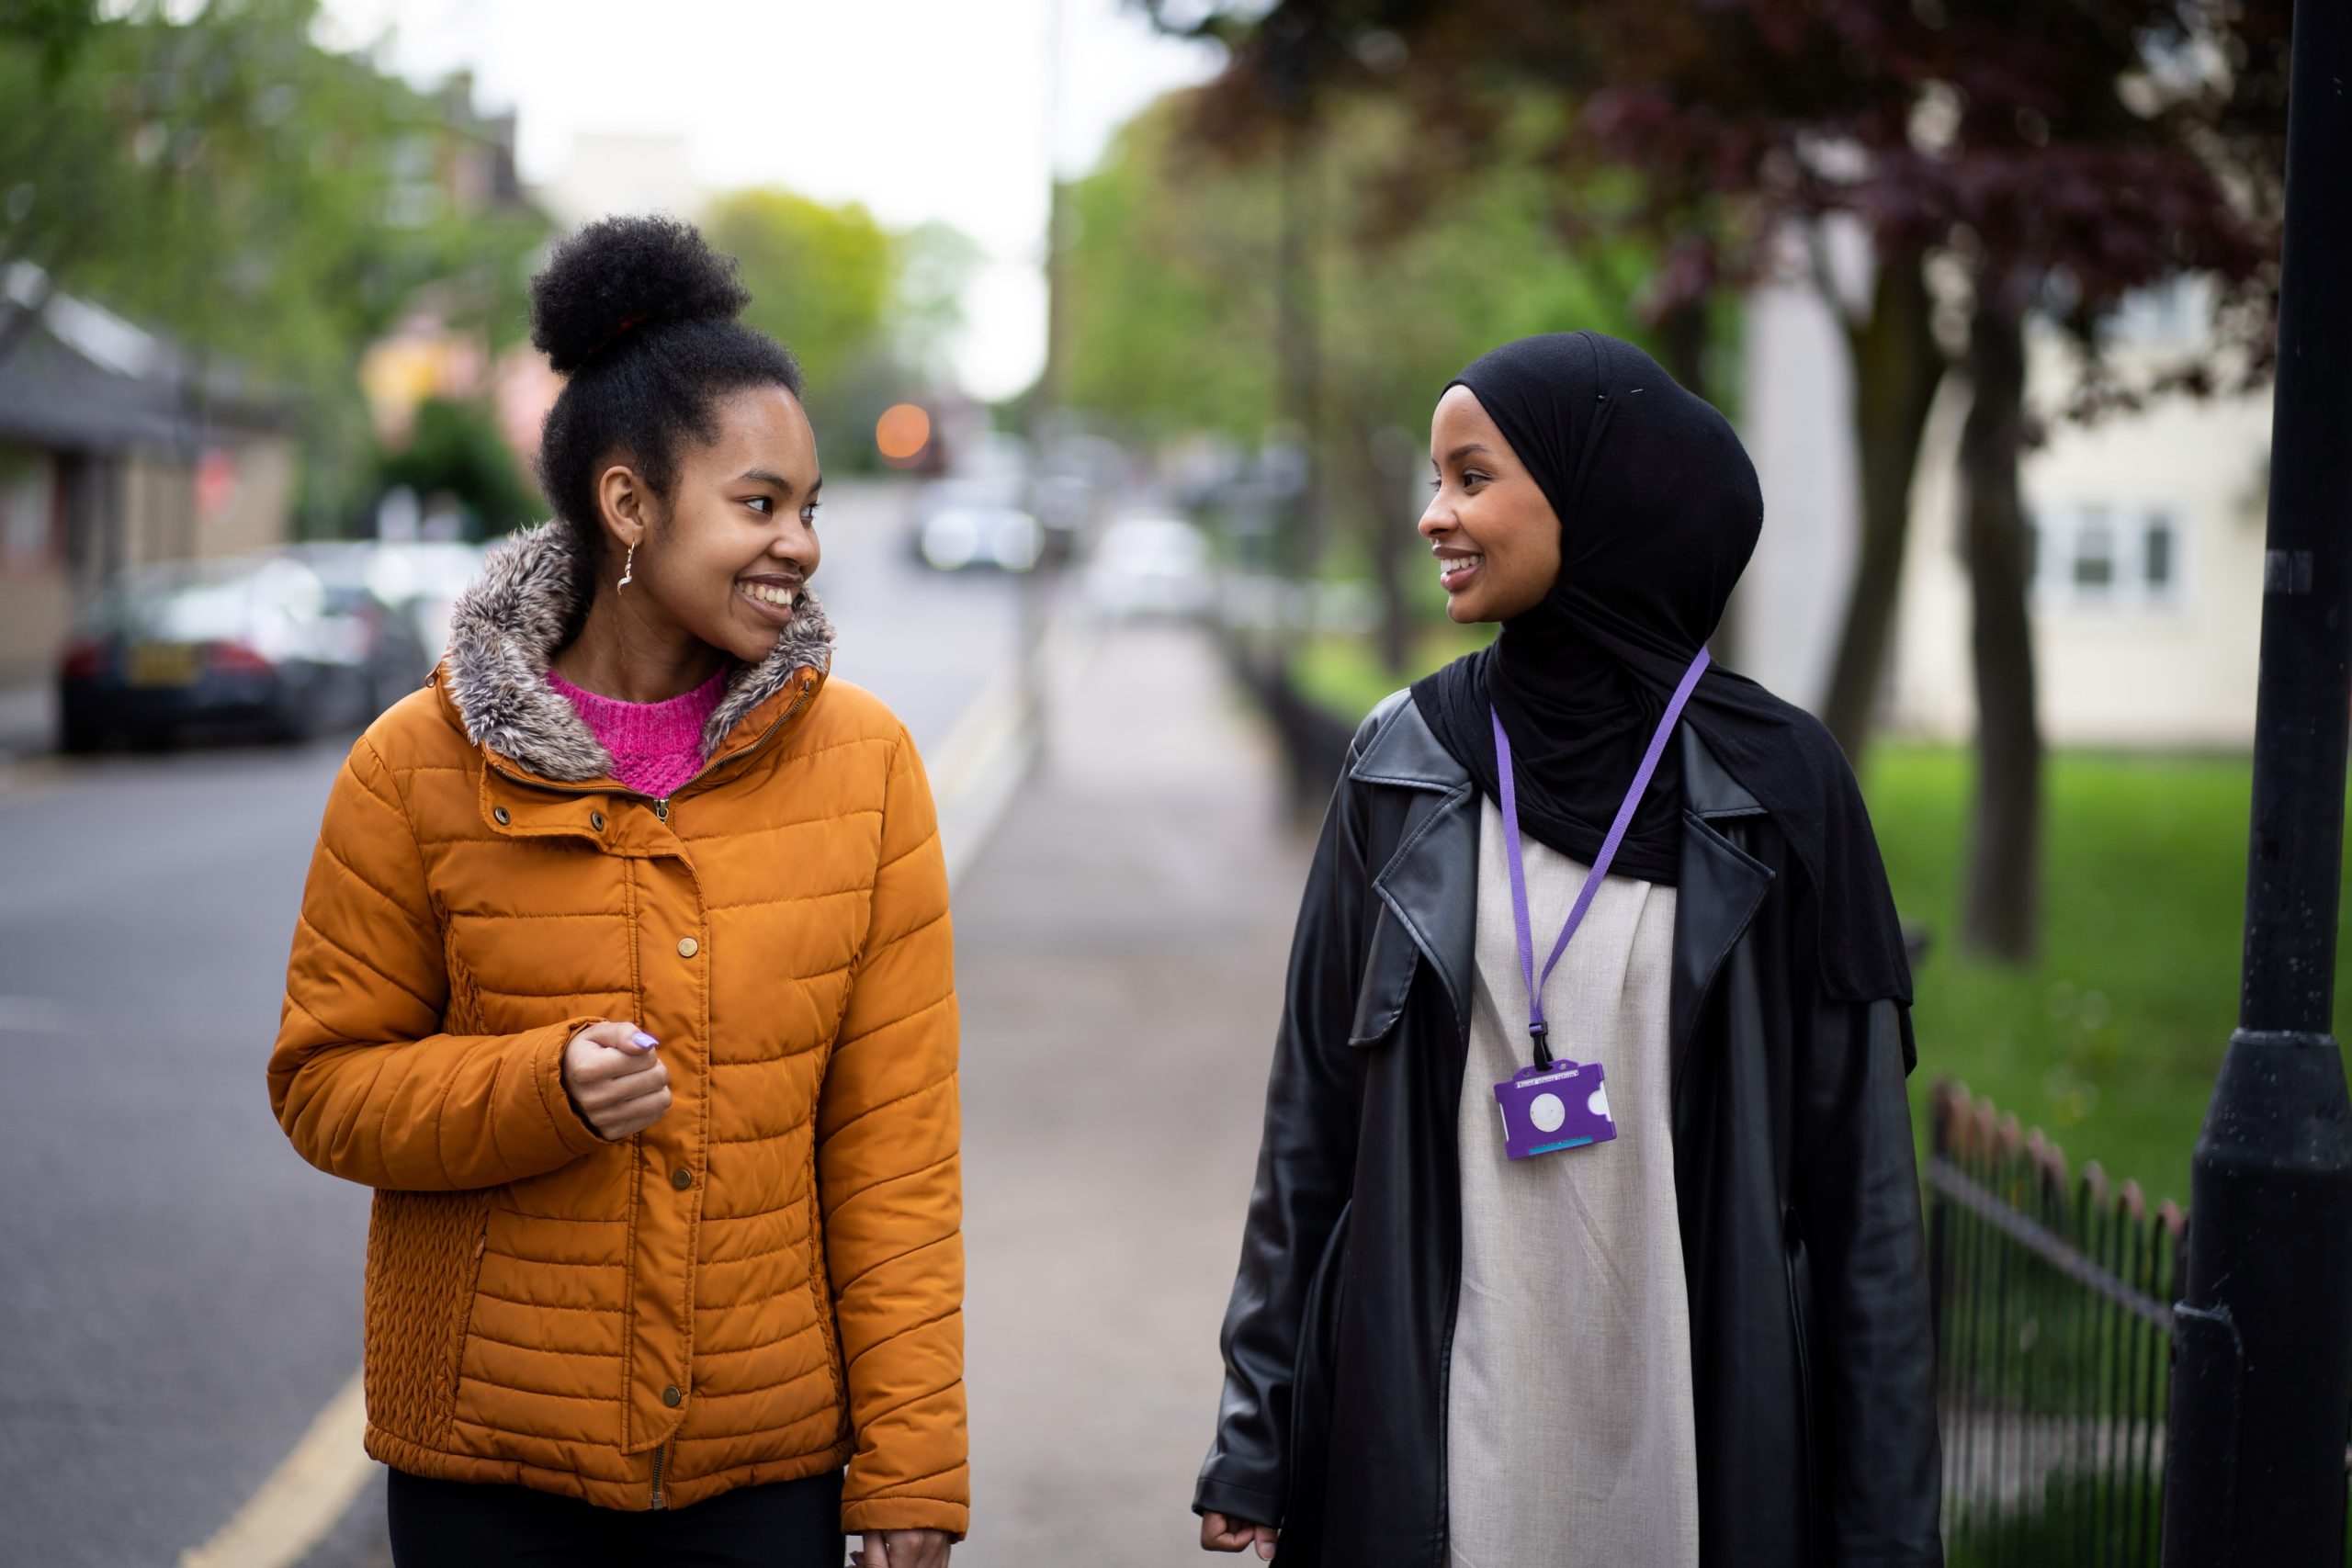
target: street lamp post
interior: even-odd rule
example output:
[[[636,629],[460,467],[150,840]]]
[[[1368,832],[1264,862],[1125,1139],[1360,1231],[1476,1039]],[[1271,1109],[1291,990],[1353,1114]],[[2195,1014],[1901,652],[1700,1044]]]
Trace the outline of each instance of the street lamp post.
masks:
[[[2186,1292],[2176,1310],[2163,1550],[2165,1568],[2313,1568],[2343,1562],[2347,1417],[2352,1416],[2352,1111],[2332,1017],[2352,657],[2352,208],[2343,182],[2352,161],[2352,7],[2343,0],[2299,0],[2292,39],[2285,228],[2240,1013],[2195,1153]]]

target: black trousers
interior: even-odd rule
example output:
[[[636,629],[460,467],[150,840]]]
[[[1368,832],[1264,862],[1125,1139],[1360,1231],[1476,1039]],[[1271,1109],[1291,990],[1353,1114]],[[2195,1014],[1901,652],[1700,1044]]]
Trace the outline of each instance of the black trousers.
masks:
[[[843,1477],[838,1471],[791,1482],[741,1487],[685,1507],[655,1511],[619,1511],[517,1485],[426,1479],[394,1469],[388,1481],[388,1519],[395,1568],[843,1568],[846,1544],[839,1522]]]

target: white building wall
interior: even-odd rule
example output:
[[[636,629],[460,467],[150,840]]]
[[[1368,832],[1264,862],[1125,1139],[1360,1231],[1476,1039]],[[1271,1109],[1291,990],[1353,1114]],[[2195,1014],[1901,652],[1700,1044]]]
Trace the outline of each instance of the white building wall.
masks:
[[[1841,329],[1810,280],[1774,283],[1752,292],[1746,305],[1739,432],[1757,468],[1764,500],[1764,521],[1758,547],[1732,603],[1727,662],[1786,699],[1815,711],[1826,697],[1856,556],[1858,502],[1851,433],[1851,366]]]
[[[2052,744],[2160,750],[2245,747],[2251,742],[2257,659],[2269,401],[2267,393],[2224,400],[2170,400],[2139,413],[2090,425],[2053,424],[2047,443],[2026,458],[2021,479],[2039,540],[2032,610],[2042,732]],[[1965,405],[1965,384],[1954,379],[1938,410],[1917,496],[1894,663],[1890,723],[1900,731],[1958,741],[1973,734],[1975,714],[1969,649],[1970,601],[1959,532],[1961,496],[1951,458]],[[2030,384],[2041,389],[2064,385],[2064,352],[2052,342],[2036,343]],[[2161,583],[2149,581],[2148,535],[2153,525],[2169,535]]]
[[[2087,427],[2053,422],[2046,445],[2027,457],[2021,479],[2041,546],[2032,611],[2043,735],[2051,745],[2161,750],[2245,747],[2252,737],[2270,405],[2267,393],[2203,401],[2177,399]],[[1852,570],[1856,521],[1849,357],[1838,325],[1808,279],[1766,286],[1749,297],[1743,370],[1742,429],[1765,491],[1765,527],[1735,603],[1728,660],[1783,696],[1816,711],[1824,698]],[[1923,443],[1882,716],[1894,733],[1964,742],[1975,730],[1968,586],[1960,544],[1955,450],[1968,400],[1965,380],[1954,375],[1943,385]],[[2129,315],[2117,360],[2127,380],[2152,363],[2176,361],[2189,345],[2203,302],[2186,290]],[[2030,360],[2030,400],[2041,410],[2056,408],[2070,373],[2067,351],[2053,334],[2036,333]],[[2157,583],[2148,581],[2147,527],[2160,518],[2169,536]],[[2098,582],[2100,528],[2110,542],[2109,581]]]

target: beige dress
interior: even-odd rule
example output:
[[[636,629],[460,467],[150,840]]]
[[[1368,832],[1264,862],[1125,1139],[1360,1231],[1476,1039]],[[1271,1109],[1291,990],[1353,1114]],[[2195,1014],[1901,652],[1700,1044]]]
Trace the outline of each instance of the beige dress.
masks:
[[[1459,1124],[1464,1236],[1460,1304],[1452,1350],[1447,1416],[1450,1568],[1696,1568],[1699,1548],[1689,1314],[1674,1187],[1669,1101],[1668,1003],[1675,889],[1611,874],[1544,990],[1554,1055],[1602,1064],[1615,1140],[1515,1162],[1507,1160],[1493,1086],[1532,1061],[1501,819],[1490,799],[1481,816],[1474,1005]],[[1537,964],[1548,953],[1588,871],[1585,865],[1527,839],[1524,854]]]

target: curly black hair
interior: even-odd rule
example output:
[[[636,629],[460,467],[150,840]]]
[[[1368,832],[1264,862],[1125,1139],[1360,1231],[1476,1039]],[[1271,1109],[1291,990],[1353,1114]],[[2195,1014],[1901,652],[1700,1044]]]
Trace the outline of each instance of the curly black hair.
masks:
[[[594,493],[599,463],[620,451],[658,496],[668,493],[681,441],[717,439],[716,402],[722,395],[752,386],[778,385],[801,397],[803,371],[788,348],[734,320],[751,298],[737,277],[734,259],[713,251],[695,226],[660,215],[598,220],[560,243],[531,285],[532,341],[568,380],[544,422],[537,468],[541,487],[560,525],[571,530],[582,548],[574,553],[583,578],[575,600],[583,617],[605,549]]]

